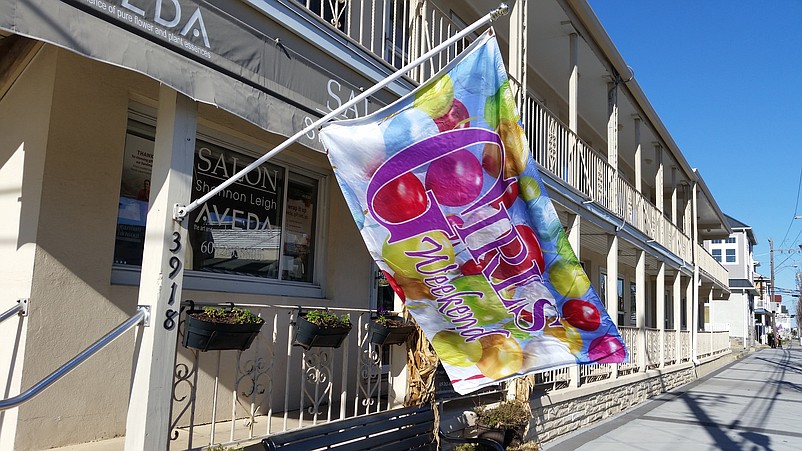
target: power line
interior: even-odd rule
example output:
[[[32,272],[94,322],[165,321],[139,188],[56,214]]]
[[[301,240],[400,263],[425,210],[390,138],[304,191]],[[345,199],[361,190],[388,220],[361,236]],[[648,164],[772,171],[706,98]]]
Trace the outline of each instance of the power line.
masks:
[[[797,219],[798,208],[799,204],[800,192],[802,189],[802,170],[801,168],[798,185],[797,197],[794,209],[794,212],[792,216],[788,227],[786,231],[782,241],[781,240],[780,247],[786,244],[786,239],[795,219]],[[794,240],[795,243],[798,239],[801,234],[802,236],[802,229]]]

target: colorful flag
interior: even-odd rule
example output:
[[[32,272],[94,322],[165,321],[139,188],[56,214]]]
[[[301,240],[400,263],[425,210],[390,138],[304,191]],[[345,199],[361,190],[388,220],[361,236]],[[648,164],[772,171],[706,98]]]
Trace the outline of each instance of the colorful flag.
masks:
[[[371,254],[433,346],[457,392],[464,394],[518,375],[579,364],[625,362],[627,349],[570,245],[533,160],[495,38],[491,29],[431,80],[393,104],[365,118],[330,123],[320,133],[339,185]]]

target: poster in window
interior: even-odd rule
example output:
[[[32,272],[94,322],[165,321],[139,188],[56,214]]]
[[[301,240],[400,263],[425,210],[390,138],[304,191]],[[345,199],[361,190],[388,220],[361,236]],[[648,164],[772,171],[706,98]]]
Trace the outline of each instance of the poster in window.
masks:
[[[114,259],[115,264],[141,265],[144,246],[144,240],[146,219],[150,194],[150,180],[152,169],[154,144],[153,140],[129,131],[126,136],[119,203]]]
[[[317,189],[316,181],[294,174],[288,185],[286,215],[286,234],[284,246],[284,259],[282,267],[282,279],[288,280],[312,282],[313,246],[312,240],[313,236]]]
[[[188,226],[192,253],[191,269],[273,278],[277,278],[281,235],[282,192],[284,185],[284,168],[268,163],[264,163],[218,193],[191,213]],[[192,196],[193,201],[206,194],[255,160],[239,153],[202,141],[198,141],[193,169]]]

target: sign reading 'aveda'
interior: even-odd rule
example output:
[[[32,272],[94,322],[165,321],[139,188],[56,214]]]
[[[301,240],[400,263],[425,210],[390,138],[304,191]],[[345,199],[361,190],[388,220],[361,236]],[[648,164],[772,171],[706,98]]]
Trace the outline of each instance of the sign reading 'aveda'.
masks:
[[[160,38],[168,43],[207,58],[212,58],[210,39],[201,8],[188,2],[182,2],[178,0],[123,0],[119,1],[85,0],[86,4],[121,22],[129,24],[152,35]]]

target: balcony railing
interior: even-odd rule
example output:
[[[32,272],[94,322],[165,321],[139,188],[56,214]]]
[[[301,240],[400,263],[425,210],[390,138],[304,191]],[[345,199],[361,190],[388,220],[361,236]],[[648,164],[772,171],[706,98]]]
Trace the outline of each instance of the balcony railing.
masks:
[[[521,111],[523,124],[534,158],[542,167],[593,201],[609,210],[686,261],[692,262],[691,239],[685,234],[629,183],[621,177],[615,178],[614,168],[607,163],[606,157],[592,148],[530,95],[525,95]],[[684,223],[686,229],[690,226]]]
[[[332,1],[310,0],[294,0],[303,6],[364,49],[396,68],[401,68],[407,63],[442,43],[463,29],[464,25],[457,22],[431,2],[414,0],[342,0]],[[435,58],[413,70],[407,76],[416,81],[420,82],[432,76],[464,49],[470,43],[466,40],[455,44]]]
[[[704,247],[697,243],[695,243],[697,250],[697,265],[705,274],[723,287],[727,287],[729,282],[729,273]]]

